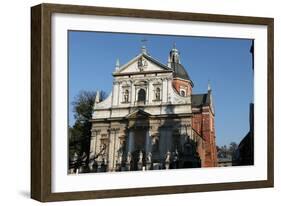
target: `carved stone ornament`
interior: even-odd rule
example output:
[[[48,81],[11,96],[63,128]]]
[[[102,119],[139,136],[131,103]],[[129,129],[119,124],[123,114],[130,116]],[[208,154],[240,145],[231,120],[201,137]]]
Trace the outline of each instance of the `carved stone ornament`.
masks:
[[[148,65],[146,60],[144,59],[146,58],[141,57],[140,59],[139,57],[138,64],[138,69],[141,71],[143,71],[147,66]]]

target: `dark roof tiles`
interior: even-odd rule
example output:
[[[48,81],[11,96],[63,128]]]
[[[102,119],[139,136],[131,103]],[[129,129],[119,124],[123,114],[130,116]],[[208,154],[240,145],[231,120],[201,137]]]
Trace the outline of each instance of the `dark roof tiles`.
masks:
[[[171,68],[173,69],[174,73],[174,77],[178,77],[186,80],[191,80],[187,72],[184,67],[180,64],[179,63],[171,62]]]
[[[209,91],[208,93],[202,94],[192,94],[191,98],[192,102],[192,107],[199,107],[206,106],[210,105],[211,101],[210,99],[210,95],[211,95]]]

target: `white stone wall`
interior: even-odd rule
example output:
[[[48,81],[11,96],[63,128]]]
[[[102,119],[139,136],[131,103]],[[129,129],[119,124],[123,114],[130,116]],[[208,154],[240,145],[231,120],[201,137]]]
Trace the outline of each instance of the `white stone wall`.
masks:
[[[118,150],[120,147],[120,136],[126,136],[127,144],[127,151],[132,152],[134,151],[134,132],[129,129],[126,134],[124,132],[127,125],[123,125],[122,121],[116,122],[110,121],[110,123],[98,122],[97,121],[105,119],[124,118],[137,109],[140,103],[137,101],[139,89],[143,88],[146,92],[146,102],[140,106],[144,111],[154,116],[161,116],[162,120],[158,119],[151,120],[153,124],[147,129],[145,149],[148,153],[151,149],[152,134],[153,135],[159,136],[159,148],[161,158],[164,158],[168,151],[172,152],[172,145],[174,128],[177,127],[181,136],[180,143],[184,143],[184,138],[187,134],[191,137],[191,117],[189,116],[192,112],[191,107],[191,96],[181,97],[175,90],[172,85],[172,72],[165,70],[164,73],[162,68],[151,62],[147,61],[147,68],[141,73],[137,73],[139,70],[136,59],[120,69],[119,74],[114,77],[112,92],[105,100],[95,105],[93,115],[93,128],[90,152],[91,150],[91,156],[100,152],[101,146],[101,140],[106,133],[108,140],[108,171],[114,171],[116,166],[116,162],[118,158]],[[174,114],[183,115],[185,116],[172,121],[165,122],[163,119],[164,115]],[[160,101],[156,101],[155,95],[155,91],[157,87],[160,89]],[[129,101],[124,103],[124,92],[126,88],[129,92]],[[171,125],[169,126],[163,126],[163,124]],[[117,129],[123,128],[121,132]]]
[[[93,115],[93,119],[99,119],[115,117],[124,117],[129,114],[130,108],[138,106],[138,92],[141,88],[145,89],[146,93],[146,102],[143,106],[145,111],[154,115],[167,114],[171,113],[178,114],[187,113],[191,113],[191,96],[183,97],[177,94],[172,85],[171,74],[166,74],[166,76],[159,77],[154,74],[156,76],[144,77],[141,78],[137,77],[133,77],[125,76],[116,78],[113,87],[113,91],[107,99],[95,105]],[[129,92],[129,102],[124,102],[124,82],[126,82],[126,88]],[[158,86],[160,89],[160,101],[156,101],[155,94],[155,90]],[[172,111],[169,110],[167,105],[171,105],[172,103],[173,107]]]
[[[158,115],[177,114],[187,114],[191,113],[191,105],[190,103],[184,104],[172,105],[166,104],[162,104],[158,102],[159,103],[154,103],[154,105],[146,105],[143,110],[148,113],[152,115]],[[93,118],[94,119],[101,119],[116,118],[125,117],[131,113],[129,112],[135,110],[125,105],[123,107],[119,107],[111,108],[111,112],[110,110],[98,110],[94,111]]]

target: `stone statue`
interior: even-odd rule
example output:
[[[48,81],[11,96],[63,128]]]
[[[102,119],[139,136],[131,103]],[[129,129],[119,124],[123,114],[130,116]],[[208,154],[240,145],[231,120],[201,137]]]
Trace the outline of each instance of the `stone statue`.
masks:
[[[152,162],[152,153],[150,151],[147,156],[147,162],[150,163]]]
[[[165,161],[165,169],[169,169],[170,167],[170,166],[171,152],[168,150]]]
[[[152,137],[152,141],[151,144],[154,145],[155,145],[157,141],[155,137]]]
[[[153,136],[152,139],[152,143],[151,141],[152,147],[152,152],[157,152],[158,150],[158,145],[159,147],[158,142],[159,141],[157,136]]]
[[[125,103],[129,102],[129,91],[127,90],[125,90],[124,97],[124,102],[127,102]]]
[[[145,59],[144,58],[140,58],[138,61],[138,69],[141,71],[143,71],[146,66],[147,68],[147,63]]]
[[[171,152],[168,150],[165,161],[167,163],[169,163],[171,158]]]
[[[127,157],[127,164],[130,164],[132,159],[132,156],[130,152],[128,152]]]
[[[155,92],[155,98],[156,100],[160,100],[160,90],[157,86],[157,88]]]
[[[118,156],[118,164],[122,164],[122,162],[123,152],[120,152]]]
[[[105,158],[103,158],[103,164],[106,165],[107,165],[107,159]]]
[[[173,156],[173,161],[176,162],[178,161],[178,153],[177,149],[176,149]]]
[[[92,158],[92,161],[91,159],[88,165],[90,171],[92,172],[96,172],[95,169],[95,167],[97,163],[94,158],[93,160]]]
[[[139,161],[137,162],[142,163],[143,161],[143,155],[142,151],[140,151],[139,156]]]
[[[77,161],[79,157],[77,153],[75,151],[74,154],[72,158],[72,161]]]
[[[149,152],[146,158],[146,170],[150,170],[152,165],[152,154],[153,153]]]
[[[100,148],[101,155],[104,155],[106,151],[106,144],[104,143],[101,144],[101,150]]]

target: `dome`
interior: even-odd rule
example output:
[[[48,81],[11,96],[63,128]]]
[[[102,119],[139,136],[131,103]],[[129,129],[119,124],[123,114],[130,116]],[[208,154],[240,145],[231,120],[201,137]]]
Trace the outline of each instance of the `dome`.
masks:
[[[173,74],[176,79],[177,77],[182,79],[191,81],[191,80],[187,72],[183,66],[182,65],[180,61],[180,53],[176,47],[175,48],[175,43],[174,46],[170,52],[169,55],[168,61],[168,65],[172,70],[173,68],[174,73]]]
[[[191,82],[191,80],[187,72],[183,66],[179,63],[171,62],[170,67],[172,68],[174,72],[173,71],[173,75],[176,79],[176,77],[186,80],[190,80]]]

